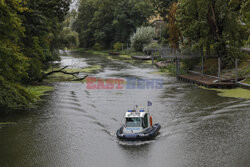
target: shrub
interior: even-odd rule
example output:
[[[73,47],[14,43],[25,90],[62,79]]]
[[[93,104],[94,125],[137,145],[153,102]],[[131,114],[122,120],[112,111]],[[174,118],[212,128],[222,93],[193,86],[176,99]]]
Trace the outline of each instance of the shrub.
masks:
[[[197,57],[199,58],[194,57],[196,58],[186,59],[183,60],[184,65],[184,69],[189,70],[190,70],[200,63],[200,59],[202,58]]]
[[[59,39],[61,48],[75,48],[79,46],[79,36],[77,32],[71,30],[71,28],[67,27],[66,28],[65,27],[59,35]]]
[[[118,42],[116,42],[113,46],[113,47],[115,51],[119,51],[122,50],[122,43]]]
[[[238,58],[236,59],[240,59],[245,56],[243,55],[245,54],[242,54],[239,48],[233,47],[232,46],[227,49],[227,52],[224,56],[223,54],[222,61],[223,67],[227,67],[228,69],[233,68],[234,68],[235,64],[235,59]]]
[[[101,44],[97,42],[96,44],[95,42],[95,45],[93,47],[94,50],[100,51],[104,49],[104,46]]]
[[[143,52],[145,53],[149,53],[150,55],[152,50],[161,48],[161,45],[154,41],[155,42],[152,42],[148,44],[145,46],[144,45]]]
[[[35,96],[34,96],[28,91],[23,87],[18,84],[14,83],[12,83],[6,80],[0,75],[0,114],[6,110],[4,109],[11,108],[15,108],[24,107],[31,103],[35,101]],[[5,110],[2,110],[3,109]]]
[[[143,50],[143,46],[150,43],[152,40],[155,34],[154,29],[154,28],[149,26],[147,27],[141,27],[137,28],[136,32],[132,35],[130,39],[131,43],[131,47],[136,51],[141,51]]]
[[[209,58],[205,60],[204,65],[204,73],[207,74],[212,75],[216,75],[218,71],[218,62],[217,58]]]

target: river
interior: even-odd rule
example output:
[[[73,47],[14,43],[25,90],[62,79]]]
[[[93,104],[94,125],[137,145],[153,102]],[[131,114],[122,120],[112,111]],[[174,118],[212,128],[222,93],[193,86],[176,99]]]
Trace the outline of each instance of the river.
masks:
[[[196,86],[177,81],[175,77],[153,73],[157,70],[150,65],[137,63],[133,64],[118,61],[101,56],[82,53],[72,53],[71,56],[62,56],[61,66],[68,65],[72,68],[82,68],[98,64],[102,68],[88,76],[92,77],[126,79],[128,77],[133,77],[139,79],[163,79],[163,89],[87,89],[85,84],[78,82],[60,82],[54,83],[54,91],[45,96],[39,106],[27,112],[0,118],[0,122],[9,122],[0,124],[0,167],[28,167],[33,166],[40,167],[66,167],[70,166],[93,167],[101,166],[110,167],[116,166],[121,167],[133,166],[156,167],[250,167],[250,100],[221,97],[214,91],[202,89]],[[162,127],[159,134],[153,141],[129,142],[119,141],[115,135],[116,131],[122,124],[125,112],[136,104],[146,104],[149,99],[153,104],[150,108],[154,123],[159,122]]]

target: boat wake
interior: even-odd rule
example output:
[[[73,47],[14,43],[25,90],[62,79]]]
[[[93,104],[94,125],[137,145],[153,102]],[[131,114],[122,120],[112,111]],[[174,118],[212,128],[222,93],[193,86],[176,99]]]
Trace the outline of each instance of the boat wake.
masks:
[[[154,138],[154,140],[140,141],[123,141],[116,139],[115,140],[119,145],[124,146],[139,146],[146,145],[152,143],[156,141]]]

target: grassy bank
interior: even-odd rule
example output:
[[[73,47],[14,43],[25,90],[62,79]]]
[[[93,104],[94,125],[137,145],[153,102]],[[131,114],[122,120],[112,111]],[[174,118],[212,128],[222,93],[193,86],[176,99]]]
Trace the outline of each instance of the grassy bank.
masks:
[[[114,52],[111,50],[106,50],[100,51],[89,49],[80,48],[76,49],[73,49],[69,51],[76,52],[84,52],[90,54],[96,55],[100,55],[104,56],[108,59],[113,60],[124,62],[132,64],[138,64],[136,63],[152,65],[152,61],[150,60],[136,60],[132,59],[132,56],[141,56],[145,54],[142,52],[124,51],[119,51],[120,55],[109,55],[110,52]],[[170,66],[159,68],[157,72],[152,72],[152,74],[163,74],[174,76],[176,76],[176,71],[175,64],[174,63],[170,64],[168,65]],[[183,67],[183,64],[181,64],[181,74],[185,74],[185,71]],[[155,60],[156,63],[159,60]]]
[[[44,95],[48,92],[53,90],[53,87],[48,86],[44,86],[38,85],[40,86],[35,85],[29,86],[24,86],[17,84],[11,84],[5,81],[1,83],[2,87],[0,91],[0,114],[3,113],[9,113],[7,112],[11,110],[9,109],[24,109],[38,102],[41,98]]]
[[[26,87],[27,91],[33,95],[34,97],[34,102],[36,102],[41,99],[41,97],[47,94],[48,92],[53,91],[53,87],[51,86],[43,86],[45,85],[33,86],[34,85],[30,86],[32,85]]]
[[[152,64],[152,61],[150,60],[143,61],[137,60],[132,59],[131,55],[132,56],[144,55],[144,53],[140,52],[123,51],[119,52],[121,54],[117,55],[110,55],[109,53],[114,51],[110,50],[106,50],[102,51],[90,50],[79,49],[80,50],[85,52],[86,53],[97,55],[101,55],[106,57],[108,59],[116,61],[119,61],[132,64],[138,64],[136,63],[145,64]],[[77,50],[71,50],[74,51],[79,51]]]
[[[217,92],[219,96],[225,97],[240,98],[246,99],[250,99],[250,90],[241,88],[229,89],[220,89],[208,88],[200,86],[200,88],[208,90],[215,91]]]

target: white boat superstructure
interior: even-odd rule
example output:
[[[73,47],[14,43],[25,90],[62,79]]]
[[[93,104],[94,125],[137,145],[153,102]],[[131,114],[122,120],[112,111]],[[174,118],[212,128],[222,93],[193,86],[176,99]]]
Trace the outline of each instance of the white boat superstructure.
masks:
[[[136,106],[134,110],[128,110],[125,115],[125,123],[123,132],[126,133],[139,133],[152,126],[152,117],[150,115],[149,111],[147,107],[140,106]],[[150,124],[150,120],[151,118],[151,122]]]

